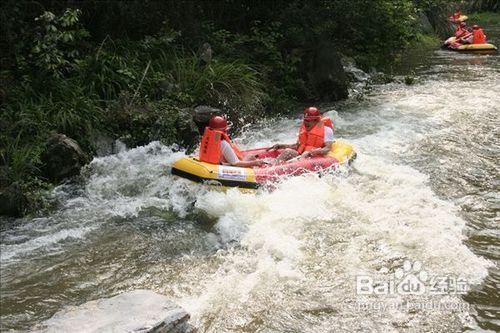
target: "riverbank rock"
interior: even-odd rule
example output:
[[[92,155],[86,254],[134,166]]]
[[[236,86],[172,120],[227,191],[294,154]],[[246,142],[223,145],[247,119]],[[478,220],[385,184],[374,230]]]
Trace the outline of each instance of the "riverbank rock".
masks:
[[[224,113],[219,109],[204,105],[199,105],[194,108],[192,112],[192,118],[198,129],[199,134],[202,135],[205,127],[207,126],[209,121],[212,116],[217,115],[221,116]]]
[[[434,28],[426,14],[422,12],[419,12],[419,20],[418,20],[421,31],[427,34],[431,34],[434,33]]]
[[[346,74],[346,75],[351,82],[358,82],[356,83],[364,82],[368,81],[370,79],[370,75],[357,67],[355,62],[354,59],[347,57],[342,57],[341,62],[342,65]]]
[[[2,184],[0,186],[0,215],[10,216],[15,217],[19,217],[23,215],[23,211],[27,204],[27,199],[18,183],[13,183],[8,185]]]
[[[201,66],[205,66],[209,64],[212,61],[213,51],[210,44],[206,42],[200,46],[200,47],[197,53],[198,61],[199,65]]]
[[[186,148],[186,153],[191,153],[194,149],[194,147],[198,144],[199,138],[199,129],[198,124],[194,121],[193,116],[189,110],[190,109],[182,109],[179,117],[178,117],[175,125],[177,130],[179,143]]]
[[[113,297],[91,301],[76,307],[71,307],[56,313],[53,317],[33,329],[37,332],[60,332],[87,333],[114,332],[119,333],[123,332],[150,333],[195,333],[194,329],[188,322],[190,317],[188,313],[164,296],[149,290],[134,290]]]
[[[96,156],[100,157],[109,155],[115,153],[115,140],[111,137],[107,135],[100,133],[98,133],[89,138],[95,150],[95,152]]]
[[[79,174],[81,168],[91,160],[88,157],[82,150],[77,142],[63,134],[53,134],[47,142],[46,150],[42,155],[42,161],[43,165],[42,172],[44,177],[52,181],[59,181]]]

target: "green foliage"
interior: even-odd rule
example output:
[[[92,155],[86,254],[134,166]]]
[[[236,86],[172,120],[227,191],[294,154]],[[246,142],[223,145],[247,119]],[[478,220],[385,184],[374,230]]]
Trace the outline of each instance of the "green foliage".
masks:
[[[434,49],[440,46],[442,42],[436,35],[431,35],[418,33],[415,37],[411,42],[408,48],[410,51],[417,48],[422,49]]]
[[[130,64],[130,60],[125,57],[118,52],[113,51],[109,52],[99,49],[95,54],[78,63],[78,68],[79,80],[84,83],[88,93],[96,94],[100,100],[105,101],[112,100],[117,97],[122,90],[131,90],[134,84],[137,80],[135,73],[131,71]]]
[[[226,107],[236,110],[251,110],[257,108],[261,105],[261,100],[264,94],[256,72],[250,67],[246,65],[235,61],[230,63],[214,62],[205,66],[200,66],[196,57],[180,59],[176,62],[172,71],[172,77],[179,91],[183,94],[189,94],[191,98],[200,104],[207,104],[217,106]]]
[[[477,13],[473,13],[469,15],[469,22],[473,22],[483,26],[486,25],[496,26],[500,25],[500,13],[490,12],[479,12]]]
[[[0,156],[3,164],[8,165],[7,174],[6,174],[8,182],[21,182],[25,179],[26,175],[34,174],[38,174],[41,162],[40,159],[42,147],[38,146],[32,146],[24,145],[20,140],[20,135],[14,140],[6,143],[0,151]],[[2,141],[5,141],[5,137],[2,137]]]
[[[411,1],[404,0],[390,1],[385,0],[381,1],[367,1],[351,2],[346,1],[338,2],[334,8],[339,26],[343,27],[343,33],[336,38],[342,46],[345,53],[353,56],[357,63],[366,69],[387,65],[398,53],[402,49],[406,47],[415,33],[416,11]]]
[[[81,52],[78,46],[83,40],[89,36],[88,32],[79,25],[79,16],[82,12],[77,9],[67,9],[62,15],[58,17],[51,12],[47,11],[35,19],[40,24],[32,42],[32,47],[28,56],[27,61],[43,74],[47,74],[54,77],[59,78],[70,72],[81,55]]]
[[[263,85],[267,87],[265,96],[261,99],[271,103],[280,99],[288,99],[295,100],[296,96],[304,95],[303,92],[305,83],[298,70],[300,63],[300,57],[293,53],[284,55],[282,47],[284,40],[284,36],[280,22],[273,22],[261,28],[263,22],[255,21],[250,27],[248,32],[244,33],[233,33],[224,29],[218,29],[211,23],[204,25],[205,34],[205,39],[210,43],[217,54],[224,59],[240,59],[239,62],[243,61],[247,63],[258,72],[259,80]],[[281,103],[275,103],[276,106]]]
[[[101,118],[101,110],[96,104],[95,97],[84,92],[84,88],[80,86],[75,82],[69,80],[58,83],[58,89],[48,94],[34,94],[30,96],[22,96],[17,99],[15,103],[10,103],[5,107],[2,119],[7,125],[5,129],[5,133],[13,134],[16,133],[23,140],[29,140],[34,137],[46,137],[48,132],[53,131],[65,133],[70,136],[81,139],[91,134],[93,130],[99,129],[99,125]],[[21,94],[24,92],[21,91],[13,93]]]
[[[447,7],[452,6],[452,9],[455,10],[460,8],[459,3],[459,1],[441,0],[414,0],[415,5],[418,9],[423,11],[425,12],[435,10],[439,8]],[[450,15],[452,14],[450,11]]]

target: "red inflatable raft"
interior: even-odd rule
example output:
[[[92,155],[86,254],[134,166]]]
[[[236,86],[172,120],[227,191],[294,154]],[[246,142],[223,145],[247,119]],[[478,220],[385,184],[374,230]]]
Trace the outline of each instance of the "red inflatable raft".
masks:
[[[184,157],[176,161],[172,167],[172,174],[194,181],[206,183],[213,185],[232,187],[249,188],[257,188],[266,183],[275,181],[285,176],[295,176],[309,172],[320,172],[337,168],[340,165],[351,162],[356,156],[352,146],[347,143],[336,141],[332,146],[331,150],[327,155],[308,158],[293,159],[289,161],[258,167],[249,168],[212,164],[200,161],[195,157]],[[257,155],[261,159],[272,159],[277,157],[281,151],[277,150],[267,151],[267,148],[260,148],[243,151],[244,156],[251,155]]]

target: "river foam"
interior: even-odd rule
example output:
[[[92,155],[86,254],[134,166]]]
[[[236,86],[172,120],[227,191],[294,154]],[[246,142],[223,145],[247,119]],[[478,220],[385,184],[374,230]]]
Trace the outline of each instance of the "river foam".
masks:
[[[421,105],[413,99],[395,106],[389,105],[376,115],[377,131],[351,139],[359,154],[352,168],[338,174],[320,178],[311,174],[285,180],[271,193],[244,194],[237,191],[203,193],[197,197],[196,207],[217,218],[218,222],[214,228],[221,242],[232,248],[218,272],[203,281],[205,288],[200,294],[182,299],[182,303],[193,313],[196,323],[205,331],[249,329],[255,316],[261,316],[262,302],[285,311],[274,318],[260,319],[270,326],[273,319],[281,329],[301,328],[305,331],[314,331],[322,326],[314,320],[305,324],[299,318],[312,308],[337,304],[333,322],[327,321],[342,330],[353,328],[352,324],[340,319],[353,317],[370,329],[394,330],[394,323],[381,321],[380,310],[356,311],[355,278],[361,274],[390,279],[394,271],[403,267],[404,262],[418,263],[431,276],[455,276],[465,279],[470,286],[477,285],[486,275],[492,263],[474,254],[463,242],[465,223],[455,205],[438,197],[431,189],[429,177],[401,161],[401,155],[411,149],[413,143],[422,137],[422,127],[413,118],[423,116],[414,110],[406,115],[404,104]],[[427,322],[439,326],[439,322],[446,321],[453,327],[460,327],[468,321],[469,311],[450,311],[443,308],[417,311],[395,307],[393,322]],[[340,133],[356,121],[363,126],[363,119],[344,119],[332,112]],[[283,284],[293,290],[299,286],[305,296],[299,301],[282,289]],[[371,301],[389,307],[395,298],[380,296]],[[315,295],[325,284],[334,285],[333,290],[328,288],[329,299]],[[455,295],[451,300],[461,306],[468,305]],[[444,297],[430,298],[425,301],[431,304],[434,299],[443,302]],[[367,113],[366,122],[373,122],[374,116]],[[410,302],[414,297],[401,297],[400,301]],[[288,131],[288,141],[293,140],[294,131]],[[283,308],[288,296],[290,311]]]

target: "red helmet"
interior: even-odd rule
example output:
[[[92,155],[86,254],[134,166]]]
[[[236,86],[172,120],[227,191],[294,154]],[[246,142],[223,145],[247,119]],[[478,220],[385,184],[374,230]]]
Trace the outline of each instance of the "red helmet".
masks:
[[[226,130],[227,128],[227,120],[224,118],[220,116],[213,116],[209,121],[209,127],[213,129]]]
[[[304,110],[304,120],[308,121],[312,121],[321,119],[321,116],[320,111],[318,108],[314,107],[309,107]]]
[[[474,29],[478,29],[481,28],[477,25],[473,25],[472,29],[473,28]]]

